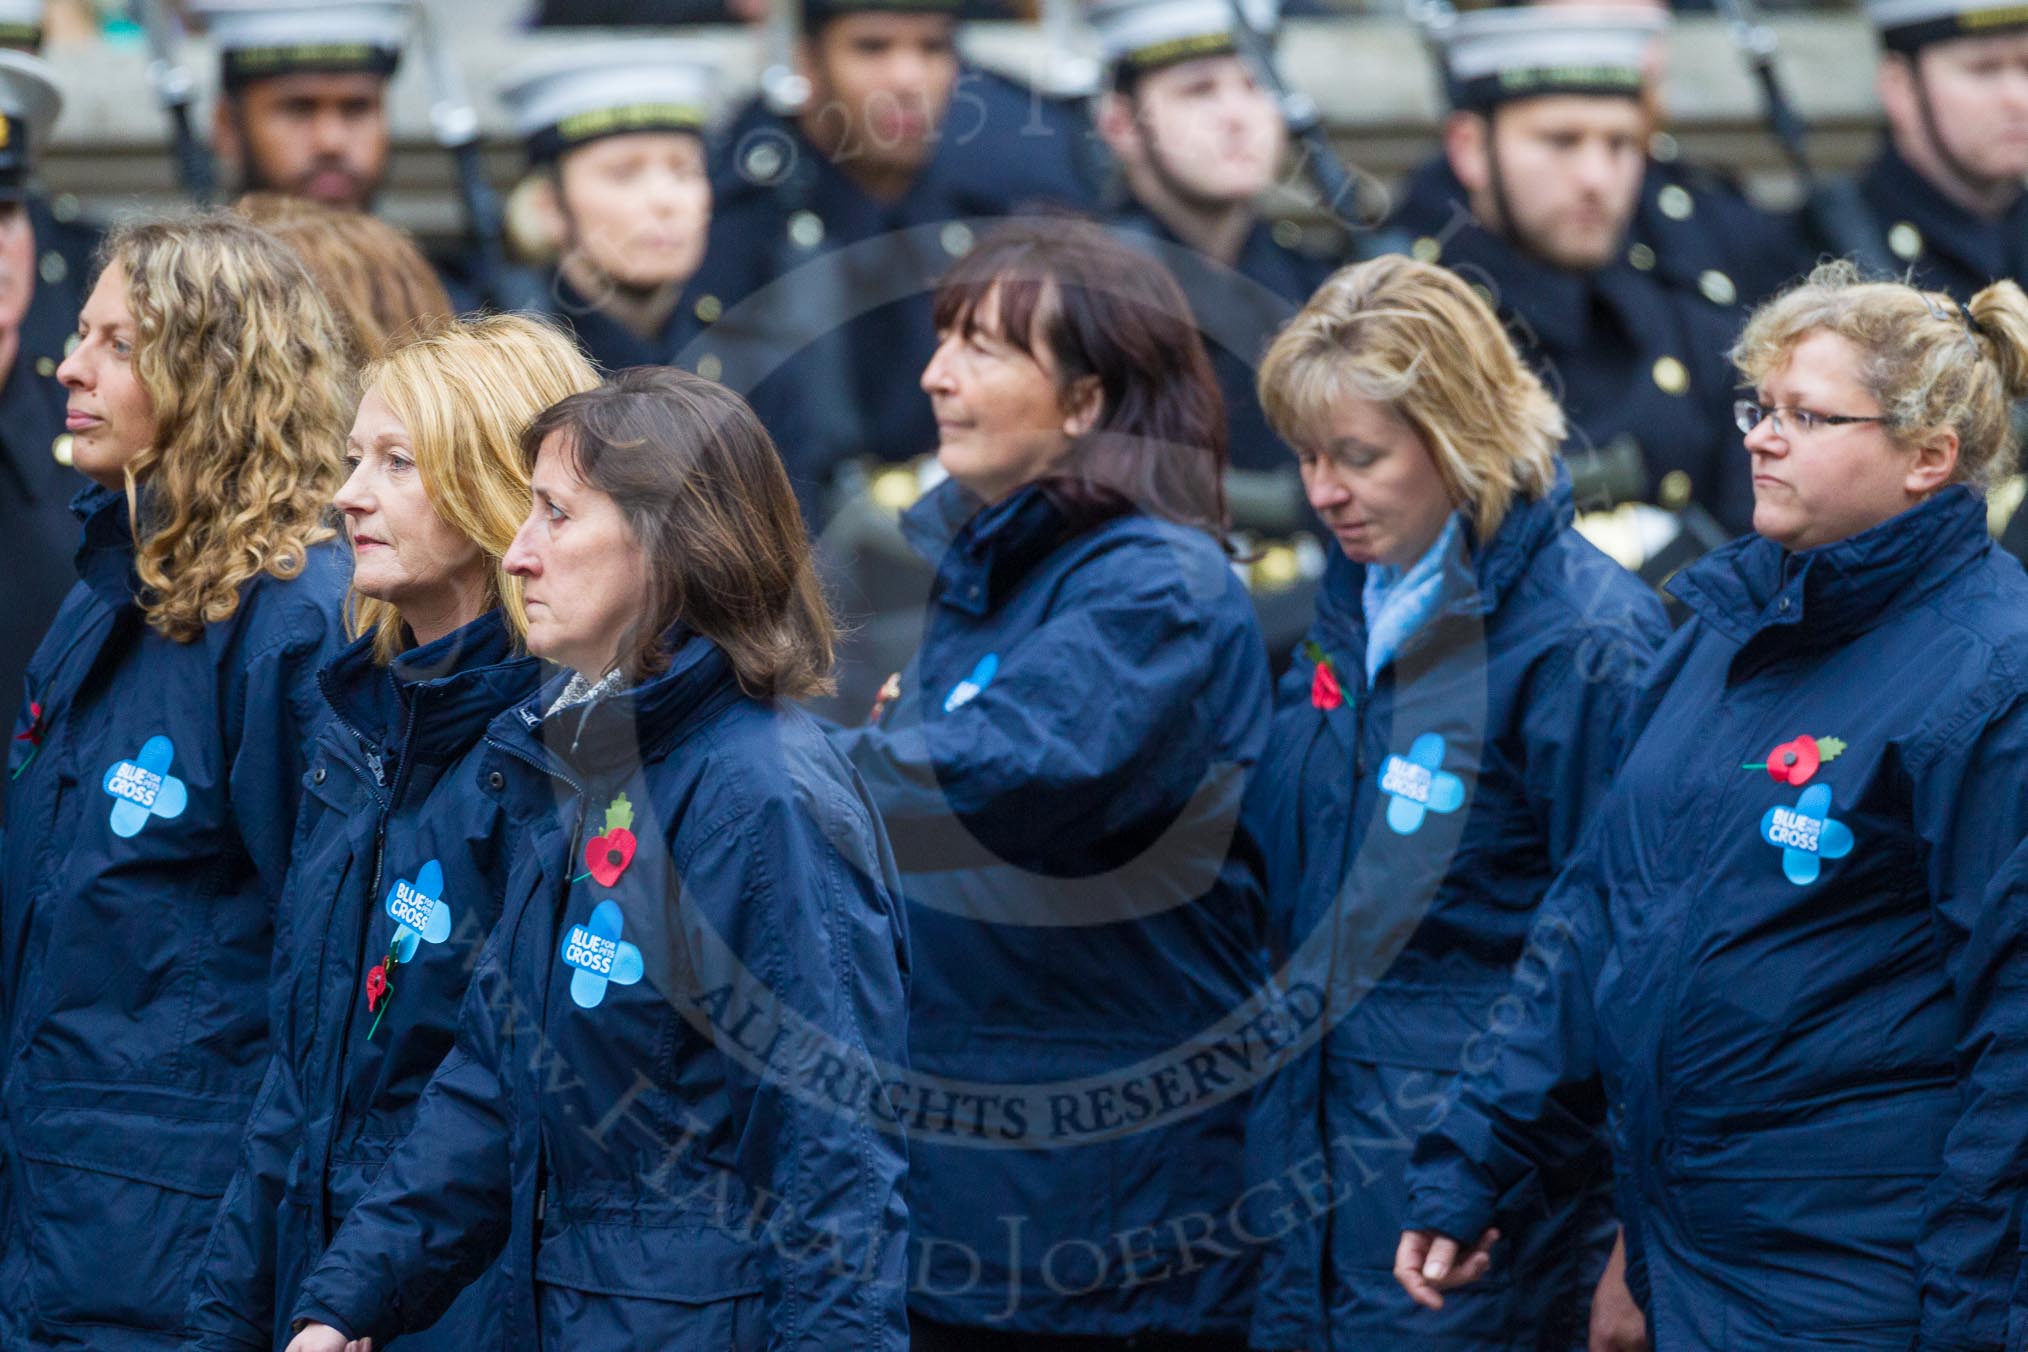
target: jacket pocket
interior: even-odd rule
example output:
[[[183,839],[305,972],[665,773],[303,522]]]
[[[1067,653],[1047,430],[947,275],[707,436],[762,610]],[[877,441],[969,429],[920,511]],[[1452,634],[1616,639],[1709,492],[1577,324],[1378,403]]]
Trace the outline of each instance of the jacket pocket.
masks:
[[[124,1173],[51,1160],[22,1150],[11,1164],[27,1224],[28,1280],[38,1320],[53,1325],[115,1326],[157,1332],[180,1328],[200,1255],[217,1213],[220,1192],[197,1192]]]
[[[1925,1195],[1940,1166],[1941,1144],[1960,1103],[1954,1088],[1905,1087],[1895,1094],[1826,1106],[1792,1105],[1766,1120],[1753,1111],[1716,1114],[1685,1110],[1685,1126],[1671,1149],[1675,1201],[1698,1265],[1737,1293],[1737,1325],[1762,1327],[1786,1338],[1858,1346],[1851,1338],[1877,1331],[1888,1347],[1913,1334],[1920,1315],[1915,1246],[1925,1209]]]
[[[757,1247],[725,1231],[681,1219],[662,1225],[576,1215],[557,1223],[552,1211],[552,1223],[545,1228],[535,1260],[540,1348],[622,1347],[747,1352],[767,1346],[762,1306],[762,1277]]]

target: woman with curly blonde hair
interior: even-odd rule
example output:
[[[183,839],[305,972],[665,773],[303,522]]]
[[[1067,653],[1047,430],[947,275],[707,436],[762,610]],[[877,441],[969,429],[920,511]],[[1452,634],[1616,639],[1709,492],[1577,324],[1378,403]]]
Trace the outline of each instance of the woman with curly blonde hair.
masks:
[[[0,1101],[6,1171],[0,1205],[0,1345],[113,1349],[174,1347],[197,1256],[236,1156],[235,1147],[268,1057],[267,977],[309,737],[324,718],[314,675],[339,645],[348,565],[325,514],[338,480],[351,392],[336,323],[298,258],[272,237],[235,218],[209,217],[123,229],[106,242],[102,272],[79,318],[77,346],[61,367],[76,466],[94,483],[76,502],[84,526],[77,584],[31,663],[10,759],[9,823],[0,852],[0,987],[8,1071]]]
[[[1501,1213],[1513,1281],[1429,1315],[1419,1310],[1390,1274],[1406,1212],[1404,1171],[1415,1136],[1439,1123],[1450,1086],[1495,1043],[1509,975],[1525,957],[1538,906],[1609,781],[1625,697],[1667,630],[1653,594],[1574,532],[1571,485],[1556,456],[1564,417],[1484,301],[1452,271],[1394,255],[1351,267],[1330,278],[1271,346],[1259,371],[1263,408],[1296,452],[1309,502],[1336,540],[1312,629],[1285,684],[1245,815],[1265,862],[1270,915],[1292,986],[1326,990],[1324,1033],[1269,1080],[1248,1131],[1272,1211],[1301,1170],[1319,1162],[1342,1206],[1274,1226],[1255,1305],[1252,1346],[1263,1349],[1583,1347],[1594,1290],[1602,1311],[1631,1306],[1617,1278],[1602,1283],[1613,1236],[1592,1135],[1578,1124],[1569,1155]]]

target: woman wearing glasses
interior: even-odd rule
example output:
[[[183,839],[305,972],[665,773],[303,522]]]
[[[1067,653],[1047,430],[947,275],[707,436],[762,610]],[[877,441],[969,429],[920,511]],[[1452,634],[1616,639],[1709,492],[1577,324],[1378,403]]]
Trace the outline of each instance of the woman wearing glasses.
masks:
[[[1633,746],[1584,844],[1542,906],[1570,935],[1550,980],[1514,987],[1523,1008],[1500,1053],[1417,1150],[1396,1277],[1425,1306],[1502,1263],[1485,1234],[1497,1200],[1548,1162],[1559,1105],[1603,1099],[1610,1124],[1633,1283],[1657,1347],[1962,1348],[2003,1345],[2019,1249],[2019,1198],[2028,1176],[2028,794],[2028,577],[1987,538],[1984,491],[2015,458],[2008,406],[2028,393],[2028,298],[2010,282],[1989,287],[1967,306],[1832,264],[1755,314],[1733,354],[1756,395],[1741,411],[1753,475],[1755,533],[1703,559],[1670,584],[1692,616],[1660,656],[1633,710]]]

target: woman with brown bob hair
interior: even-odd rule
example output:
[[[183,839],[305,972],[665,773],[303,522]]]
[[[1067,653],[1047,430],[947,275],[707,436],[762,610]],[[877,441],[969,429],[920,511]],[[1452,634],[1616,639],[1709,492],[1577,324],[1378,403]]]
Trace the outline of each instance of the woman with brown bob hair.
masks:
[[[299,260],[272,237],[237,219],[221,216],[132,227],[114,234],[62,368],[75,464],[94,484],[74,504],[83,521],[79,579],[31,664],[11,751],[8,829],[0,854],[0,978],[9,1068],[0,1106],[9,1205],[0,1219],[0,1345],[120,1349],[175,1347],[185,1296],[269,1053],[267,979],[309,740],[323,719],[314,674],[342,644],[347,558],[326,519],[352,404],[339,329]]]
[[[1269,689],[1265,649],[1224,547],[1224,440],[1219,395],[1186,301],[1161,265],[1086,223],[1050,219],[1002,227],[947,276],[936,298],[940,343],[921,380],[939,423],[938,461],[950,477],[907,514],[903,528],[936,571],[921,648],[869,725],[840,735],[893,832],[907,890],[913,964],[909,1089],[917,1349],[1023,1347],[1023,1339],[1081,1335],[1100,1347],[1168,1337],[1243,1348],[1250,1283],[1244,1245],[1217,1225],[1240,1192],[1241,1096],[1222,1092],[1121,1119],[1066,1084],[1123,1074],[1141,1096],[1252,990],[1257,937],[1247,872],[1231,845],[1243,779],[1265,736]],[[954,1093],[983,1111],[957,1119],[936,1107]],[[1120,1257],[1118,1235],[1136,1235],[1133,1258]]]
[[[301,258],[344,329],[354,361],[365,362],[383,357],[393,344],[452,314],[455,306],[431,264],[409,234],[365,212],[339,209],[304,198],[269,192],[244,193],[233,210],[282,241]]]
[[[526,434],[535,504],[504,562],[523,583],[530,651],[569,670],[492,724],[476,787],[518,822],[502,918],[468,988],[458,1043],[424,1094],[415,1123],[304,1284],[292,1352],[333,1352],[358,1339],[381,1344],[438,1318],[465,1281],[499,1260],[497,1315],[506,1346],[589,1352],[905,1348],[903,1150],[869,1098],[906,1058],[899,886],[876,813],[852,769],[793,700],[824,688],[831,631],[786,473],[755,415],[726,388],[671,368],[638,368],[551,407]]]

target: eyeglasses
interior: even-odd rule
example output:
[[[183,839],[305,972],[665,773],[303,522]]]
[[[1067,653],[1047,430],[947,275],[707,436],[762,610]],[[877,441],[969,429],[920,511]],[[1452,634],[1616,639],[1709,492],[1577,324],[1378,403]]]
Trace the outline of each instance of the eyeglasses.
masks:
[[[1776,406],[1765,407],[1752,400],[1739,400],[1733,406],[1735,422],[1740,432],[1750,434],[1766,419],[1772,419],[1775,433],[1786,436],[1791,430],[1806,437],[1823,427],[1870,423],[1884,423],[1889,420],[1883,415],[1849,415],[1827,414],[1801,408],[1782,409]]]

